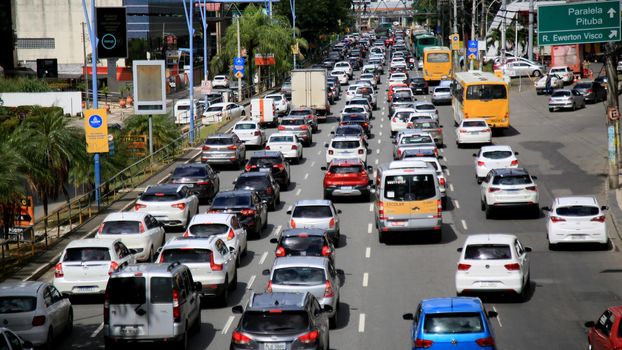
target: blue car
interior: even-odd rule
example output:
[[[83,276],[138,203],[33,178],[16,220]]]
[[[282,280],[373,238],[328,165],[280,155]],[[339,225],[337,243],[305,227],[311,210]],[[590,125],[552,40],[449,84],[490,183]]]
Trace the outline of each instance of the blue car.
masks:
[[[480,299],[473,297],[450,297],[448,298],[438,298],[422,300],[418,306],[415,314],[409,313],[403,315],[404,320],[413,320],[412,331],[412,349],[453,349],[468,350],[472,349],[483,350],[495,350],[494,334],[489,321],[489,317],[495,317],[497,312],[486,312]]]

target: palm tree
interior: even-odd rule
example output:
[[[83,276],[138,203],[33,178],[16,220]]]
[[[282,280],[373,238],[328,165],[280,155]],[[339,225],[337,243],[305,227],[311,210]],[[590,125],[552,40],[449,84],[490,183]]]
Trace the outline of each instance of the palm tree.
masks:
[[[3,164],[0,167],[0,218],[3,223],[3,237],[7,238],[9,230],[13,223],[15,206],[18,201],[24,192],[23,182],[23,162],[19,154],[16,149],[12,135],[0,131],[0,164]]]
[[[179,130],[171,120],[168,115],[152,115],[152,127],[154,151],[165,145],[169,144],[180,136]],[[144,135],[148,134],[149,116],[147,115],[132,115],[126,119],[124,126],[124,130],[127,135],[131,134],[136,135]]]

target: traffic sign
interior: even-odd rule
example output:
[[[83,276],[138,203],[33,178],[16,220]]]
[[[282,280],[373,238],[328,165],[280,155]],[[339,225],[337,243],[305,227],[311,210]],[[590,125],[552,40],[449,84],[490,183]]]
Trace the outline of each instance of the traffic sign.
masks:
[[[237,79],[241,79],[243,77],[243,73],[239,71],[234,74],[234,75]]]
[[[459,50],[460,48],[460,38],[459,34],[451,34],[449,37],[449,38],[451,45],[451,50]]]
[[[620,41],[622,37],[620,27],[620,1],[603,1],[601,2],[581,2],[551,5],[539,4],[538,11],[538,42],[539,46],[550,45],[556,45]]]
[[[243,77],[244,76],[245,66],[245,58],[241,57],[235,57],[233,63],[233,72],[235,77],[239,79]]]
[[[88,109],[84,110],[85,130],[87,149],[87,153],[105,153],[109,152],[109,141],[107,121],[107,114],[105,109]]]
[[[468,57],[469,59],[473,59],[474,60],[478,58],[478,41],[476,40],[468,40],[468,50],[467,48]]]

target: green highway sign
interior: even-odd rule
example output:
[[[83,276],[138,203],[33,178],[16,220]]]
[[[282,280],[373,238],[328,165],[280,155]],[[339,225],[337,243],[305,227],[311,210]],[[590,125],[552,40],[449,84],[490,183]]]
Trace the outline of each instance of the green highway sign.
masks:
[[[538,11],[538,45],[559,45],[583,43],[590,43],[620,41],[622,37],[620,27],[620,1],[601,1],[599,2],[579,2],[563,4],[546,5],[539,2]]]

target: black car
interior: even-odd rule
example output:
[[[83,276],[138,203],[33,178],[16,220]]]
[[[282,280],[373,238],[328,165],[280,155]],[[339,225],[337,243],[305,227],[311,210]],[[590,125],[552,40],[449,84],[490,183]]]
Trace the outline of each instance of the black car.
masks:
[[[281,189],[285,190],[289,187],[290,181],[290,166],[280,151],[259,151],[253,153],[245,167],[245,172],[262,171],[266,171],[270,170],[273,177],[280,185]]]
[[[410,84],[411,89],[414,94],[428,94],[429,92],[428,85],[424,78],[418,77],[416,77],[411,79]]]
[[[231,311],[236,314],[242,314],[239,322],[232,334],[230,350],[288,349],[323,350],[329,350],[329,328],[328,313],[332,312],[332,307],[328,305],[322,307],[317,300],[310,292],[298,293],[274,292],[276,293],[252,293],[245,311],[241,305],[234,306]],[[267,347],[266,344],[283,344],[278,347]]]
[[[272,238],[269,242],[277,244],[275,252],[275,257],[294,256],[323,256],[328,257],[332,264],[335,265],[335,248],[326,231],[321,229],[313,228],[302,228],[298,229],[289,229],[282,232],[279,238]]]
[[[345,115],[342,115],[341,121],[340,124],[341,126],[350,125],[358,125],[362,127],[368,137],[371,135],[371,126],[368,119],[365,116],[353,114],[349,114]]]
[[[277,205],[280,204],[280,186],[272,176],[270,172],[247,172],[239,175],[237,179],[234,182],[234,190],[249,190],[256,191],[259,195],[263,202],[267,202],[270,210],[274,210]]]
[[[601,101],[607,100],[607,91],[603,85],[599,82],[595,81],[580,81],[575,85],[573,89],[581,93],[585,98],[585,102],[595,103]]]
[[[249,236],[259,237],[262,229],[266,227],[268,220],[268,205],[260,197],[256,191],[238,190],[232,191],[220,191],[214,198],[208,213],[225,213],[236,214],[241,224],[246,230]]]
[[[348,124],[346,125],[342,125],[338,126],[336,130],[331,132],[332,135],[339,136],[360,136],[364,141],[367,147],[367,136],[362,126],[358,124]]]
[[[197,193],[199,200],[208,202],[219,192],[220,184],[220,180],[218,174],[208,164],[196,163],[191,163],[182,165],[176,167],[171,176],[169,182],[175,184],[186,184],[193,192]]]

